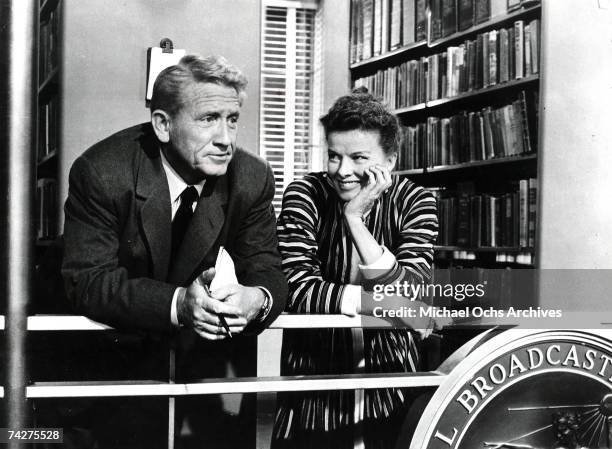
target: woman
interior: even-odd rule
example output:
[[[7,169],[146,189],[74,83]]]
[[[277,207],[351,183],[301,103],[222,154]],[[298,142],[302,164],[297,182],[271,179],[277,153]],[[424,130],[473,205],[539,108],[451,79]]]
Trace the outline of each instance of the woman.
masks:
[[[286,190],[278,223],[279,244],[290,293],[287,311],[294,313],[327,314],[346,314],[371,313],[372,287],[377,284],[394,284],[399,281],[418,282],[429,278],[433,256],[433,243],[437,234],[436,204],[432,195],[408,180],[390,174],[396,161],[400,136],[398,121],[378,100],[362,90],[339,98],[322,120],[328,146],[327,173],[312,173],[293,183]],[[279,394],[273,441],[273,448],[317,447],[351,447],[363,440],[366,448],[393,447],[409,404],[406,390],[394,389],[306,392]],[[319,330],[285,330],[280,367],[283,375],[344,374],[359,372],[409,372],[417,370],[418,358],[413,334],[407,329],[382,330],[364,329],[323,329]],[[413,328],[426,327],[431,323],[417,320],[411,324]]]

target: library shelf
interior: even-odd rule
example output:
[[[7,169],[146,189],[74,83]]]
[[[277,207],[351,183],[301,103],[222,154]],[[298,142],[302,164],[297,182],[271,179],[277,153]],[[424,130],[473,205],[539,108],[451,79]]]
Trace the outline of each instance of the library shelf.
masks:
[[[377,65],[386,60],[402,55],[427,48],[427,41],[419,41],[406,46],[401,47],[397,49],[375,56],[366,60],[359,61],[351,64],[350,67],[351,70],[360,69],[369,66],[373,66]]]
[[[523,88],[530,84],[539,82],[539,75],[532,75],[523,78],[502,83],[476,90],[469,92],[462,93],[458,95],[441,99],[429,101],[425,102],[425,109],[433,109],[453,103],[457,103],[465,101],[469,101],[482,96],[488,96],[503,90],[515,88]]]
[[[399,115],[405,115],[411,113],[413,113],[419,111],[424,111],[426,108],[426,103],[422,103],[418,104],[405,107],[399,108],[393,111],[394,114]]]
[[[542,3],[535,0],[522,0],[518,9],[507,10],[507,3],[499,0],[496,9],[505,3],[505,12],[478,23],[474,10],[470,27],[438,39],[432,40],[433,26],[443,26],[450,31],[459,29],[461,22],[458,9],[453,10],[454,24],[437,23],[447,19],[442,10],[432,10],[432,4],[426,7],[425,27],[428,31],[428,41],[397,49],[365,60],[348,63],[353,85],[363,85],[393,107],[414,102],[423,102],[411,106],[395,107],[393,111],[402,123],[404,140],[401,147],[400,168],[394,174],[408,176],[416,183],[432,191],[438,202],[442,238],[439,243],[456,244],[452,230],[457,228],[459,209],[465,217],[465,199],[479,198],[470,204],[477,219],[477,225],[484,229],[494,223],[492,211],[501,215],[501,208],[515,220],[529,239],[528,247],[508,246],[490,247],[435,246],[435,259],[447,264],[480,267],[533,267],[536,259],[534,228],[537,222],[536,218],[538,194],[538,154],[541,150],[538,140],[542,57],[540,52]],[[383,48],[391,42],[381,34],[399,23],[391,14],[379,29],[375,26],[363,44],[375,48],[381,38]],[[499,155],[493,158],[446,165],[426,166],[430,164],[470,159],[475,154],[474,147],[480,154]],[[458,8],[459,2],[441,2],[440,7]],[[456,95],[430,100],[450,92]],[[487,11],[492,11],[490,0],[480,0],[488,4]],[[359,8],[363,0],[355,0],[352,4]],[[353,20],[367,20],[358,15]],[[496,239],[482,243],[502,242]],[[402,5],[412,0],[399,0]],[[503,240],[505,244],[519,241]],[[405,169],[416,165],[422,168]]]
[[[512,163],[521,163],[529,161],[535,162],[537,159],[537,154],[535,153],[524,155],[519,155],[496,158],[479,161],[475,161],[452,165],[438,166],[424,169],[424,173],[436,173],[454,171],[460,170],[468,168],[483,167],[505,164]]]
[[[393,174],[403,176],[412,176],[425,174],[422,168],[417,168],[419,169],[410,169],[398,170],[391,173]]]
[[[458,164],[415,169],[399,170],[393,173],[400,175],[409,175],[416,176],[432,174],[445,173],[477,168],[511,164],[516,164],[535,163],[537,160],[537,153],[530,153],[530,154],[510,156],[462,163]]]
[[[458,251],[462,251],[476,253],[533,253],[536,251],[532,248],[524,247],[490,247],[485,246],[479,247],[446,246],[440,245],[434,245],[434,251],[440,252],[445,251],[451,252]]]

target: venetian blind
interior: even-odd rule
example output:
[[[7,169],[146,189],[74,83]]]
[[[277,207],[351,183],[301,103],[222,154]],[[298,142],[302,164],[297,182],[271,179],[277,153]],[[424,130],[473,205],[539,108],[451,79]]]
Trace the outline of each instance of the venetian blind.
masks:
[[[260,153],[271,165],[274,171],[276,182],[276,192],[273,204],[278,215],[280,209],[283,191],[291,181],[302,176],[312,170],[312,105],[315,22],[316,4],[286,1],[263,1],[260,102]]]

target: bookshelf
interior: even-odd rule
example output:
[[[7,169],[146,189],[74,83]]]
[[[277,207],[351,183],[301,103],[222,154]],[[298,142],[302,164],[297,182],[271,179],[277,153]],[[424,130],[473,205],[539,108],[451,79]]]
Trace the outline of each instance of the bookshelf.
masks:
[[[440,224],[440,234],[435,251],[436,266],[444,268],[458,266],[493,268],[535,266],[535,252],[540,72],[540,34],[541,4],[536,1],[523,1],[509,12],[506,0],[353,0],[351,6],[350,67],[352,86],[366,86],[370,92],[384,99],[401,121],[404,133],[397,166],[397,172],[432,190],[438,199]],[[391,42],[403,44],[393,48]]]
[[[39,58],[38,65],[39,69],[38,82],[38,128],[36,162],[36,232],[35,236],[37,252],[42,253],[58,235],[58,216],[59,212],[58,195],[58,163],[60,148],[60,80],[61,4],[61,0],[41,0],[39,12]]]

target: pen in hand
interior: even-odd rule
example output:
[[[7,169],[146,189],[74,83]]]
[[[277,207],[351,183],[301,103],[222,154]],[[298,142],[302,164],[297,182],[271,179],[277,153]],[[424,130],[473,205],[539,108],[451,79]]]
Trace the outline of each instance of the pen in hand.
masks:
[[[229,338],[233,338],[233,336],[226,321],[224,316],[221,313],[219,316],[220,322],[227,334]],[[208,296],[211,296],[210,290],[209,290],[208,286],[204,284],[203,287],[205,291]]]

